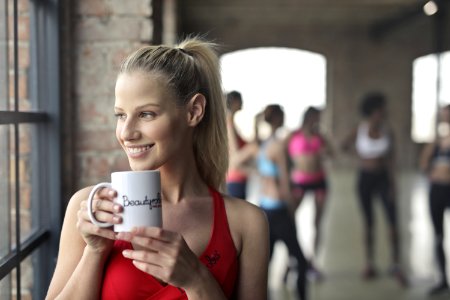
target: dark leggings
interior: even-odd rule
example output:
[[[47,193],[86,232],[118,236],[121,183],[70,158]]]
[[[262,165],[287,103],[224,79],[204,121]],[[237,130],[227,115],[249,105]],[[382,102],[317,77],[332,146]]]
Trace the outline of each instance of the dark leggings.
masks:
[[[242,182],[228,182],[227,185],[227,192],[230,196],[246,200],[246,181]]]
[[[430,189],[429,200],[431,217],[435,234],[435,252],[441,276],[442,282],[447,282],[446,269],[446,262],[443,244],[444,230],[443,226],[444,216],[445,209],[450,207],[450,184],[442,184],[432,183]]]
[[[270,256],[272,256],[274,246],[276,241],[280,240],[284,242],[288,249],[289,255],[297,260],[298,270],[297,287],[300,299],[305,300],[307,287],[306,276],[307,264],[297,238],[297,234],[295,222],[288,210],[286,206],[274,209],[264,209],[268,219],[270,231]]]
[[[392,197],[393,193],[393,187],[389,179],[387,170],[371,171],[360,170],[359,173],[357,186],[360,204],[364,219],[366,230],[366,253],[369,264],[373,262],[374,232],[373,234],[375,219],[374,221],[373,205],[374,197],[379,196],[382,202],[385,214],[391,230],[391,238],[393,261],[398,263],[399,257],[399,251],[397,227],[396,208],[395,201]]]

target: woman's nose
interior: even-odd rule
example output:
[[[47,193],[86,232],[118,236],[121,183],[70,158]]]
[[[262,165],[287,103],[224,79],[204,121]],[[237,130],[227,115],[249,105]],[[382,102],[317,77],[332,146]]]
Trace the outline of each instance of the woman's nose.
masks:
[[[133,119],[128,119],[123,125],[121,132],[121,136],[123,140],[135,140],[139,138],[140,137],[140,133]]]

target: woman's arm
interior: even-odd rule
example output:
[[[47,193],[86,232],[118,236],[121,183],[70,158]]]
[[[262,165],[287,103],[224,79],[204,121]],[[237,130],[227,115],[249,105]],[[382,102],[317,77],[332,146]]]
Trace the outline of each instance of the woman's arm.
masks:
[[[99,299],[104,265],[109,251],[99,251],[103,246],[105,238],[96,237],[98,247],[87,246],[79,230],[87,231],[88,226],[91,230],[110,239],[114,239],[114,233],[109,229],[101,229],[86,221],[82,221],[88,217],[85,208],[85,199],[87,198],[91,188],[86,188],[76,193],[71,199],[67,208],[62,230],[58,258],[56,268],[47,294],[46,299]],[[108,244],[113,242],[108,240]]]
[[[228,139],[229,155],[231,156],[239,150],[238,148],[235,130],[234,123],[233,115],[231,112],[227,112],[226,120],[227,122],[227,133]]]
[[[281,195],[283,198],[283,200],[290,202],[291,198],[290,187],[290,182],[288,166],[288,161],[286,153],[285,144],[284,142],[278,142],[273,145],[273,149],[268,149],[273,155],[273,159],[277,165],[279,169],[279,182]]]
[[[357,130],[355,127],[344,139],[341,144],[341,149],[345,152],[349,152],[356,140]]]
[[[234,209],[235,213],[229,215],[229,220],[232,231],[241,231],[241,244],[239,256],[239,272],[235,295],[238,300],[256,299],[267,300],[267,292],[269,253],[269,229],[266,217],[262,210],[250,203],[239,200],[241,202],[233,201],[240,206]]]
[[[435,143],[430,143],[426,145],[422,151],[421,156],[420,154],[419,166],[421,170],[421,171],[425,172],[425,173],[429,171],[431,158],[432,158],[434,150],[436,146]]]
[[[324,145],[324,149],[323,153],[325,156],[333,159],[335,157],[335,153],[334,148],[331,142],[326,136],[322,135],[321,134],[321,138],[323,141]]]

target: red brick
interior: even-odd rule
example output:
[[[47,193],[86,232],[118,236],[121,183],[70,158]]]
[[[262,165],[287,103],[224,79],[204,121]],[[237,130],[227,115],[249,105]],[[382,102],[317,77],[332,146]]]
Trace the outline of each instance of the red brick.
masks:
[[[29,41],[30,37],[30,19],[28,14],[23,14],[25,15],[19,15],[18,18],[18,40],[21,41]],[[12,13],[8,15],[8,37],[10,41],[13,41],[14,37],[14,17]]]
[[[31,207],[31,189],[29,185],[20,188],[20,205],[22,209],[28,209],[28,211]]]
[[[30,37],[30,21],[29,16],[19,16],[18,19],[18,40],[21,41],[29,41]]]
[[[78,133],[77,138],[78,143],[77,145],[77,149],[79,152],[90,151],[111,151],[116,150],[121,148],[115,136],[115,131],[113,127],[109,130],[102,130],[82,131]]]
[[[80,19],[76,26],[77,39],[80,41],[93,41],[97,42],[104,41],[140,41],[142,38],[142,34],[143,28],[151,27],[151,21],[143,17],[139,18],[133,17],[114,17],[103,18],[89,17]]]
[[[112,12],[108,5],[107,5],[105,0],[80,0],[75,2],[76,4],[76,10],[77,14],[79,14],[83,16],[95,16],[99,17],[104,16],[108,16],[112,14]]]
[[[81,177],[85,179],[90,179],[94,183],[97,181],[101,181],[110,178],[111,168],[110,164],[108,160],[104,155],[102,156],[99,154],[92,154],[94,155],[85,156],[81,158],[81,167],[82,165],[81,173]]]
[[[110,0],[109,5],[112,12],[117,15],[126,15],[147,16],[151,16],[152,13],[151,0],[130,0],[126,1],[120,0]]]
[[[20,100],[19,105],[22,100],[26,100],[28,96],[28,82],[26,74],[19,74],[18,81],[18,96]],[[14,75],[10,73],[9,80],[9,88],[10,98],[14,98],[15,93],[14,86]],[[24,110],[28,110],[26,108],[30,106],[24,103]]]
[[[19,153],[22,155],[31,153],[31,141],[32,141],[30,128],[31,129],[30,125],[25,124],[21,124],[20,126],[19,124]]]
[[[29,1],[31,0],[19,0],[18,3],[18,13],[21,14],[29,13]]]
[[[113,109],[114,99],[109,97],[104,96],[104,97],[99,96],[97,97],[88,97],[94,99],[94,101],[88,101],[86,97],[79,97],[84,100],[82,100],[78,109],[79,121],[84,127],[88,127],[97,126],[104,128],[114,128],[116,122]]]

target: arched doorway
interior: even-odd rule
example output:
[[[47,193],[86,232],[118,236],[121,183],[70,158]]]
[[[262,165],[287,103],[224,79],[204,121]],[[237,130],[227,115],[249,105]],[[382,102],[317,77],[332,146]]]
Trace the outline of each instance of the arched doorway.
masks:
[[[324,108],[326,104],[326,60],[323,55],[303,50],[288,48],[263,47],[265,48],[254,48],[236,51],[225,54],[221,57],[222,79],[225,92],[236,90],[242,94],[243,100],[243,108],[236,116],[237,125],[243,136],[249,139],[253,138],[253,124],[254,116],[268,104],[275,103],[282,105],[285,112],[285,125],[289,130],[299,126],[304,110],[309,106]]]

